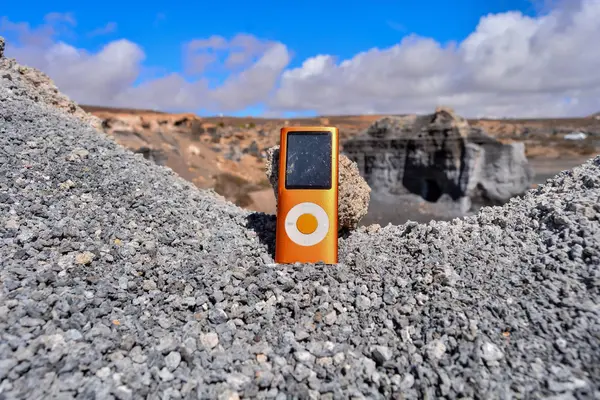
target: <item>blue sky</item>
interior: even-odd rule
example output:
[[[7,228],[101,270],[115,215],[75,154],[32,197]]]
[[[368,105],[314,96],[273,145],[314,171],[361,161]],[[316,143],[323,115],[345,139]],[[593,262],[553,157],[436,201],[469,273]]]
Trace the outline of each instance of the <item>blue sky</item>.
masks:
[[[474,30],[481,17],[487,14],[518,10],[527,15],[534,15],[536,10],[531,0],[480,0],[388,1],[380,0],[360,1],[352,0],[318,1],[312,0],[278,1],[274,0],[251,2],[241,0],[184,2],[172,1],[151,2],[103,0],[100,8],[98,2],[54,0],[50,2],[38,0],[38,4],[23,7],[22,2],[7,2],[2,7],[1,15],[8,16],[10,20],[27,22],[33,26],[43,23],[44,15],[53,12],[72,13],[77,21],[76,30],[82,33],[94,31],[110,22],[117,23],[116,31],[105,35],[90,37],[83,34],[70,40],[73,45],[96,51],[109,39],[126,38],[141,45],[146,52],[148,64],[161,66],[170,71],[180,71],[182,67],[181,56],[181,43],[190,39],[218,35],[229,37],[241,32],[249,33],[261,38],[284,42],[294,54],[289,67],[298,67],[303,60],[316,54],[333,54],[345,59],[369,48],[392,46],[410,33],[433,38],[440,42],[461,41]]]
[[[172,73],[178,73],[190,82],[199,77],[190,77],[185,70],[185,44],[194,39],[206,39],[214,35],[230,39],[242,32],[263,40],[284,44],[290,57],[279,73],[298,68],[311,57],[327,55],[339,60],[353,59],[359,53],[375,49],[390,49],[410,35],[431,39],[442,48],[451,43],[460,43],[470,36],[484,20],[489,20],[488,32],[480,39],[482,52],[491,55],[486,61],[488,69],[498,62],[495,54],[532,46],[525,41],[519,42],[519,32],[526,32],[540,44],[550,46],[555,26],[542,30],[548,37],[537,37],[531,30],[527,17],[540,18],[540,6],[553,0],[504,0],[404,1],[376,0],[316,1],[312,0],[247,2],[238,0],[185,2],[150,2],[106,0],[101,3],[59,0],[49,2],[38,0],[37,4],[14,2],[3,4],[0,15],[13,23],[28,23],[31,29],[44,24],[44,17],[50,13],[71,14],[76,24],[56,38],[85,53],[100,53],[105,44],[125,38],[143,50],[144,60],[138,62],[140,71],[135,80],[135,85]],[[508,101],[488,87],[468,87],[474,100],[464,105],[464,93],[459,91],[448,95],[448,87],[457,87],[458,83],[450,82],[422,104],[425,108],[442,98],[472,113],[513,113],[521,111],[522,106],[507,108]],[[293,90],[289,89],[283,103],[290,105],[283,114],[295,113],[338,112],[331,104],[312,110],[304,104],[312,100],[298,100]],[[385,112],[407,94],[399,92],[395,98],[390,97],[386,106],[375,100],[363,106],[357,102],[340,108],[340,112]],[[490,76],[507,79],[507,86],[520,86],[511,81],[510,71],[515,71],[514,61],[532,65],[535,54],[508,54],[504,58],[515,56],[517,61],[509,60],[503,71],[483,71]],[[210,78],[211,89],[222,84],[232,76],[232,71],[223,68],[208,69],[203,72],[203,77]],[[240,109],[226,111],[230,114],[259,114],[266,110],[265,101],[253,100]],[[419,96],[439,82],[432,78],[440,66],[429,65],[423,67],[429,81],[423,81],[415,95]],[[572,96],[568,89],[548,101],[551,107],[563,107],[564,99]],[[357,83],[345,81],[344,85],[330,89],[341,95],[340,102],[346,101],[344,93]],[[356,60],[354,77],[378,72],[377,66],[365,70]],[[477,109],[483,91],[486,101],[500,101],[484,109]],[[432,61],[441,56],[421,42],[423,50]],[[513,31],[503,36],[494,26],[511,25]],[[585,2],[593,12],[593,0],[565,0],[564,3]],[[409,73],[397,85],[406,85],[411,82]],[[1,32],[10,42],[15,32]],[[202,105],[188,111],[203,113]],[[529,76],[541,76],[543,71],[532,71]],[[543,111],[530,107],[529,115]],[[521,14],[509,16],[501,14],[515,11]],[[359,88],[358,93],[370,92],[369,88]],[[449,70],[447,80],[458,73]],[[55,82],[66,81],[65,77],[56,77]],[[540,102],[531,96],[529,103]],[[56,65],[48,69],[61,71]],[[555,82],[555,77],[549,77],[548,82]],[[48,58],[40,56],[41,64]],[[447,56],[448,64],[454,55]],[[573,112],[561,109],[555,112]],[[476,53],[472,44],[471,55]],[[388,71],[393,78],[397,73]],[[332,72],[324,76],[337,76]],[[413,112],[405,109],[396,112]]]

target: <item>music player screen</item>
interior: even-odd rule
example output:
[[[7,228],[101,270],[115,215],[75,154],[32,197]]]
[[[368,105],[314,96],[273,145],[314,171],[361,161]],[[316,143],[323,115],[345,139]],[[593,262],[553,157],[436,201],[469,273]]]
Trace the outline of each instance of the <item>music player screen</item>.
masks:
[[[287,136],[286,179],[285,183],[286,189],[330,189],[332,186],[331,178],[332,170],[332,138],[330,132],[289,132]]]

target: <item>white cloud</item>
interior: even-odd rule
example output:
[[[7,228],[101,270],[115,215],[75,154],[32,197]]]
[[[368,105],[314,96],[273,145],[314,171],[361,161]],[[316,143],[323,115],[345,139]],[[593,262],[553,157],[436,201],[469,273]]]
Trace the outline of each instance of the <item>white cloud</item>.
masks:
[[[208,86],[206,81],[200,80],[191,83],[185,80],[181,75],[173,73],[164,77],[145,82],[137,86],[128,86],[115,95],[110,103],[105,104],[120,107],[134,107],[146,109],[169,110],[185,110],[192,111],[196,109],[200,106],[210,108],[210,99]]]
[[[305,60],[300,67],[286,70],[291,58],[290,50],[282,43],[260,39],[248,34],[240,34],[230,38],[215,36],[191,40],[183,45],[184,74],[172,73],[137,84],[143,70],[147,70],[144,51],[139,45],[124,39],[112,41],[96,52],[88,52],[59,40],[77,24],[73,15],[53,13],[47,16],[45,25],[33,28],[26,24],[0,19],[0,32],[7,31],[17,37],[17,42],[9,39],[6,53],[24,64],[35,66],[48,73],[63,91],[80,103],[193,111],[201,109],[227,113],[266,102],[269,115],[290,111],[315,111],[320,114],[347,114],[429,112],[437,105],[450,105],[464,116],[552,116],[585,115],[600,111],[600,50],[594,50],[600,38],[600,0],[574,0],[560,2],[536,17],[527,17],[518,12],[484,15],[474,31],[460,43],[441,44],[434,39],[409,35],[393,47],[368,49],[348,59],[338,59],[335,55],[320,54]],[[214,73],[226,74],[228,78],[216,84],[208,79]]]
[[[52,12],[45,15],[44,20],[48,23],[53,24],[62,23],[66,23],[72,26],[76,26],[76,21],[72,13],[66,13]]]
[[[197,39],[189,41],[185,46],[186,66],[186,71],[190,74],[200,74],[209,66],[216,63],[217,66],[223,70],[234,71],[240,71],[252,67],[252,63],[257,63],[262,58],[266,57],[269,52],[274,48],[284,49],[285,54],[279,54],[288,61],[278,71],[279,75],[289,62],[289,56],[285,47],[281,43],[270,41],[261,40],[251,35],[241,33],[235,36],[230,40],[218,35],[214,35],[204,39]]]
[[[495,115],[512,116],[583,115],[600,110],[600,49],[593,50],[600,38],[600,0],[585,0],[578,2],[564,3],[549,13],[533,19],[515,11],[482,17],[475,31],[460,44],[443,46],[432,39],[410,36],[397,45],[382,50],[374,49],[358,54],[350,59],[337,62],[332,56],[322,55],[306,60],[301,67],[284,72],[279,90],[268,104],[275,110],[316,109],[320,114],[363,113],[372,110],[379,113],[427,112],[440,104],[452,106],[461,114],[471,116]]]
[[[275,86],[279,77],[290,59],[286,46],[281,43],[261,40],[250,35],[240,34],[229,40],[219,36],[193,40],[184,45],[184,53],[187,75],[173,73],[137,84],[144,66],[145,52],[140,46],[126,39],[111,41],[95,53],[78,48],[57,39],[58,25],[76,25],[72,15],[52,13],[45,18],[46,24],[33,29],[27,23],[14,23],[5,18],[1,20],[0,30],[14,34],[16,42],[8,41],[6,55],[15,58],[22,64],[38,68],[50,76],[59,88],[77,102],[84,104],[148,108],[178,111],[193,111],[202,108],[217,112],[230,112],[246,108],[266,99]],[[230,75],[220,84],[215,87],[206,79],[198,74],[205,71],[207,66],[215,67],[216,71]],[[115,29],[109,22],[102,31]]]
[[[38,68],[51,77],[60,90],[67,94],[78,102],[84,104],[111,104],[123,91],[134,83],[140,73],[140,65],[145,56],[141,48],[132,42],[123,39],[111,42],[96,53],[89,53],[60,41],[54,43],[47,47],[41,52],[32,47],[16,48],[7,47],[7,55],[14,56],[20,63]]]
[[[115,32],[117,29],[117,23],[113,22],[108,22],[107,24],[92,31],[87,34],[91,37],[98,36],[109,34]]]
[[[262,102],[269,97],[271,92],[276,85],[281,73],[289,63],[290,59],[286,46],[279,44],[274,44],[252,65],[233,78],[226,81],[225,84],[218,88],[214,92],[214,97],[219,104],[226,105],[230,111],[242,109],[248,106]]]

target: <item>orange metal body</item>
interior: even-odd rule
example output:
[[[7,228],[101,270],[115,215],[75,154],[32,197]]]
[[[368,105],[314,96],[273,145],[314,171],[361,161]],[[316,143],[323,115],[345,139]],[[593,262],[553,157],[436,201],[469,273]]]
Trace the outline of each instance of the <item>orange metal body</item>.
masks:
[[[275,262],[288,264],[297,262],[310,263],[323,262],[327,264],[338,264],[338,181],[339,133],[336,127],[285,127],[281,129],[280,140],[279,173],[277,215]],[[325,131],[331,133],[332,142],[331,189],[285,189],[287,143],[287,133],[295,131]],[[286,233],[285,226],[286,216],[292,207],[302,202],[313,202],[324,209],[329,219],[329,229],[324,239],[320,242],[312,246],[302,246],[292,241]]]

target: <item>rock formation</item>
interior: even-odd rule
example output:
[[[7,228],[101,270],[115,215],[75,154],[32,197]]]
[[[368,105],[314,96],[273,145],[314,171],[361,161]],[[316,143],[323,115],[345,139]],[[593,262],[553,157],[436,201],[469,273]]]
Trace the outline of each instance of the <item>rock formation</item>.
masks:
[[[168,158],[164,151],[151,148],[143,146],[134,150],[134,153],[138,153],[143,155],[146,159],[151,161],[161,166],[165,165]]]
[[[475,173],[469,188],[469,194],[471,198],[481,204],[501,205],[514,196],[520,195],[530,188],[534,177],[534,173],[525,156],[525,143],[502,143],[487,135],[480,129],[471,129],[468,137],[469,145],[479,147],[480,158],[474,171]]]
[[[420,116],[386,117],[375,122],[362,134],[343,143],[343,152],[357,164],[361,174],[373,191],[373,197],[393,201],[400,196],[419,198],[440,207],[429,207],[433,213],[449,213],[459,215],[469,212],[474,199],[477,203],[488,204],[501,203],[529,189],[533,178],[533,172],[527,162],[522,144],[504,144],[486,135],[483,131],[472,129],[466,120],[447,108],[438,108],[433,114]]]
[[[339,179],[338,202],[338,225],[340,230],[345,229],[355,229],[360,221],[367,213],[369,205],[371,188],[369,186],[360,174],[357,164],[351,161],[349,158],[342,154],[339,158]],[[278,195],[277,191],[278,183],[279,146],[275,146],[267,150],[266,170],[266,174],[273,188],[276,200]]]

